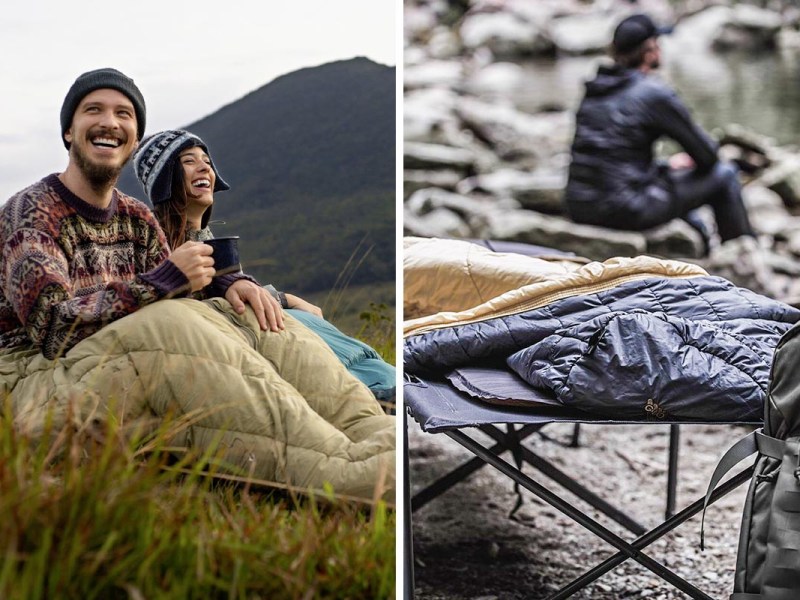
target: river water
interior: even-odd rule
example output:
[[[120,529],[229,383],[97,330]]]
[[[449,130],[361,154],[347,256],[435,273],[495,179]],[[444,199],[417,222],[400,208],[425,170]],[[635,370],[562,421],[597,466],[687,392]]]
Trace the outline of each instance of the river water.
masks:
[[[722,54],[706,51],[680,56],[664,51],[662,59],[662,68],[657,72],[677,90],[698,122],[708,131],[729,123],[737,123],[775,139],[781,145],[800,143],[800,55],[796,52],[766,52],[756,53],[734,52]],[[503,91],[502,95],[510,97],[518,108],[527,112],[538,112],[547,107],[559,107],[575,110],[583,95],[583,82],[593,76],[601,57],[581,57],[532,60],[521,64],[524,75],[517,86]]]

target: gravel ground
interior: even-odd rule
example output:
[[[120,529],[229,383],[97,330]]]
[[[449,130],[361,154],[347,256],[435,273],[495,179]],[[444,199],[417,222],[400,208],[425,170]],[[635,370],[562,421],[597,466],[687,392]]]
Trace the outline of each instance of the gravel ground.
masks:
[[[491,600],[547,597],[573,578],[616,552],[613,548],[525,490],[525,503],[512,520],[508,516],[516,501],[512,482],[488,465],[412,515],[415,555],[415,598],[426,600],[451,599]],[[565,447],[572,433],[573,425],[551,425],[542,430],[549,440],[536,433],[524,443],[615,505],[625,506],[625,512],[650,529],[664,518],[669,427],[648,425],[604,427],[599,425],[582,425],[579,448]],[[709,508],[706,522],[706,551],[699,550],[699,514],[648,548],[647,553],[716,599],[727,598],[731,591],[742,506],[747,485],[742,486]],[[693,425],[681,427],[677,511],[703,495],[714,467],[721,453],[750,430],[744,427]],[[412,494],[473,455],[443,434],[425,434],[409,419],[410,470]],[[572,597],[597,600],[628,598],[672,599],[687,597],[633,561],[627,561]],[[632,534],[565,491],[564,497],[625,539],[632,539]],[[550,481],[527,465],[523,470],[545,486]],[[469,431],[470,435],[482,437],[480,432]]]

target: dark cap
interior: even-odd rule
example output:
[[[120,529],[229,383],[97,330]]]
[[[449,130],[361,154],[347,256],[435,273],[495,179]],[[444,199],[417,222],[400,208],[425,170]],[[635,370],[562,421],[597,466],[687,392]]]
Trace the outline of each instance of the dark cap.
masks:
[[[138,139],[142,139],[145,128],[146,110],[144,98],[132,79],[115,69],[111,68],[103,68],[84,73],[77,78],[69,90],[62,105],[60,116],[62,140],[66,148],[70,149],[70,143],[64,139],[64,135],[71,126],[75,111],[83,98],[94,90],[107,88],[116,90],[128,97],[134,106],[137,122],[137,129]]]
[[[671,33],[673,29],[672,27],[657,27],[650,17],[645,14],[636,14],[626,18],[621,21],[614,31],[612,44],[615,51],[621,53],[626,53],[632,51],[648,39],[659,35]]]

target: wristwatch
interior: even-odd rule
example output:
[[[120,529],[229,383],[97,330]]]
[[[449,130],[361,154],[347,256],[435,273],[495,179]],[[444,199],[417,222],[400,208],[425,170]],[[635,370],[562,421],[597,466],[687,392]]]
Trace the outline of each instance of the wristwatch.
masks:
[[[285,293],[280,291],[277,291],[277,298],[282,308],[287,309],[289,308],[288,301],[287,301]]]

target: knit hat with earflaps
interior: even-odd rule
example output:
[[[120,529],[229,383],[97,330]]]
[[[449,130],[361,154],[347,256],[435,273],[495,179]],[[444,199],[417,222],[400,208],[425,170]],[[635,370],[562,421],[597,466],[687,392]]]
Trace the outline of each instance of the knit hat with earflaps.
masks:
[[[78,77],[70,88],[63,102],[60,114],[60,118],[62,141],[69,151],[71,144],[64,139],[64,135],[71,126],[74,114],[82,99],[91,92],[100,89],[114,89],[127,96],[134,106],[137,122],[137,137],[141,140],[144,134],[146,119],[146,108],[144,98],[132,79],[115,69],[111,68],[103,68],[84,73]]]
[[[154,205],[167,201],[172,195],[172,182],[176,172],[175,166],[182,151],[197,146],[201,147],[209,157],[210,163],[216,177],[213,192],[229,191],[230,187],[222,178],[212,159],[206,144],[197,136],[185,130],[166,130],[147,137],[142,141],[133,158],[133,164],[136,175],[143,187],[146,195]],[[204,215],[203,227],[207,222],[210,212],[210,206]]]

